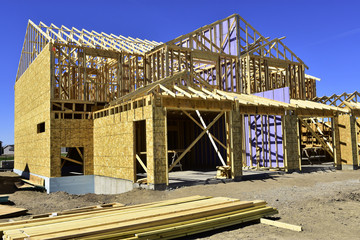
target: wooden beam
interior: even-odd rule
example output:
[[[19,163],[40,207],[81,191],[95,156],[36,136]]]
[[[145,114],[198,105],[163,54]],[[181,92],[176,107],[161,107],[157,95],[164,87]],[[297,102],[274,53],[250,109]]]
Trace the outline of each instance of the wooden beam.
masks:
[[[170,172],[174,167],[186,154],[186,153],[190,151],[193,146],[197,143],[206,132],[208,130],[214,125],[217,121],[225,112],[223,111],[219,113],[215,118],[203,131],[203,132],[198,135],[198,136],[189,146],[174,162],[171,166],[170,166],[168,171]]]
[[[205,132],[207,133],[211,143],[212,143],[213,146],[219,158],[223,165],[224,166],[226,166],[227,165],[224,160],[213,139],[211,135],[210,135],[208,130]],[[206,128],[207,127],[199,111],[197,109],[196,112],[203,126],[203,128]]]
[[[260,223],[262,223],[268,225],[273,226],[290,230],[300,232],[302,231],[302,226],[296,225],[280,222],[267,219],[263,218],[260,218]]]
[[[137,160],[145,171],[147,174],[147,167],[146,166],[138,155],[139,154],[136,154],[136,158]]]
[[[203,130],[205,130],[206,127],[204,127],[193,118],[187,111],[183,110],[182,110],[191,120]],[[218,142],[220,146],[221,146],[225,149],[227,148],[222,142],[215,137],[212,133],[208,132],[213,139]]]
[[[78,147],[76,147],[76,149],[78,153],[82,160],[84,160],[83,155]]]
[[[75,163],[81,165],[83,165],[83,163],[77,160],[72,159],[67,157],[61,156],[61,159]]]

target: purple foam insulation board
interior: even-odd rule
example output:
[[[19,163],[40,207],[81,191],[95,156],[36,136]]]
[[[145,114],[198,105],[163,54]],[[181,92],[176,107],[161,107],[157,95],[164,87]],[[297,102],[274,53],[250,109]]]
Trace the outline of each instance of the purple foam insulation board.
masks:
[[[278,101],[288,103],[290,103],[290,98],[289,87],[283,87],[285,88],[276,89],[263,92],[255,93],[253,95],[262,97]]]
[[[270,159],[272,167],[277,167],[276,162],[276,154],[278,157],[278,167],[283,167],[284,165],[282,133],[281,116],[277,116],[269,115],[269,129],[267,121],[268,121],[266,114],[265,116],[256,115],[254,116],[250,116],[250,126],[251,130],[249,133],[248,116],[244,116],[245,130],[245,136],[246,142],[245,146],[246,152],[246,162],[249,167],[251,165],[250,158],[250,148],[251,146],[253,162],[252,166],[256,166],[256,152],[257,146],[259,149],[259,154],[260,166],[266,167],[270,167]],[[287,87],[285,88],[277,89],[264,92],[256,93],[254,95],[266,98],[283,102],[288,103],[290,102],[289,92],[289,88]],[[261,132],[261,118],[263,122],[263,129]],[[269,141],[268,134],[270,131],[270,148],[269,145]],[[249,134],[251,134],[251,143],[249,143]],[[257,134],[258,142],[256,146],[256,136]],[[275,145],[277,140],[277,146]]]

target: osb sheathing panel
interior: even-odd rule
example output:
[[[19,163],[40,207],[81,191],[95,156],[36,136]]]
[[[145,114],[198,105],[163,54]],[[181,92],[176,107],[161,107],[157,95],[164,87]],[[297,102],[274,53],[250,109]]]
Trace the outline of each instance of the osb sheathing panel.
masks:
[[[51,122],[51,177],[57,177],[61,176],[61,161],[60,157],[61,151],[61,147],[84,147],[84,152],[83,156],[84,158],[84,175],[93,175],[93,119],[52,119]]]
[[[285,155],[286,153],[285,160],[285,166],[287,170],[296,170],[300,169],[300,165],[299,158],[300,158],[299,151],[298,127],[298,119],[296,115],[284,115],[285,121],[284,131],[285,135]]]
[[[51,80],[50,69],[50,50],[49,45],[47,45],[15,84],[15,135],[14,137],[16,149],[15,154],[15,169],[24,171],[26,166],[30,172],[44,176],[50,177],[50,89],[50,84]],[[37,133],[37,124],[45,121],[45,132],[41,133]]]
[[[342,164],[351,165],[358,165],[358,154],[357,139],[355,118],[349,115],[340,115],[338,118],[339,127],[340,146],[341,162]]]
[[[243,123],[242,125],[243,120],[243,116],[238,111],[234,111],[231,113],[232,121],[232,125],[231,123],[232,129],[229,131],[233,131],[231,133],[232,140],[233,142],[231,147],[233,152],[232,153],[233,161],[231,162],[232,172],[232,177],[234,178],[238,177],[242,175],[242,143]]]
[[[358,149],[359,157],[358,159],[359,163],[360,166],[360,145],[359,147],[360,141],[360,118],[357,118],[357,134],[358,142],[357,140],[358,145]]]
[[[125,179],[133,181],[135,180],[134,171],[134,121],[146,120],[146,123],[151,122],[152,114],[152,106],[147,106],[135,109],[134,109],[100,118],[94,120],[94,174],[104,176]]]
[[[158,107],[154,107],[151,121],[146,121],[146,132],[147,150],[148,156],[147,161],[148,175],[148,183],[155,184],[167,184],[167,145],[166,122],[166,112],[164,108]]]

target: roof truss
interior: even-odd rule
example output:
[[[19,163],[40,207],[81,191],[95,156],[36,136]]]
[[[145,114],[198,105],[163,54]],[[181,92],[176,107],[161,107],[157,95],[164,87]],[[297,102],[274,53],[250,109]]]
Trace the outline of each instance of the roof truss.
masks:
[[[158,42],[129,37],[125,37],[121,35],[107,34],[103,32],[99,33],[95,31],[89,31],[85,29],[79,30],[74,27],[70,29],[64,26],[59,27],[54,24],[48,26],[41,22],[37,25],[30,20],[29,20],[20,59],[16,80],[20,77],[34,60],[48,42],[64,44],[74,44],[79,47],[84,47],[108,50],[111,50],[117,52],[123,52],[133,54],[143,54],[148,51],[161,44]]]
[[[265,37],[261,34],[238,14],[234,14],[224,19],[219,20],[211,24],[202,27],[194,31],[184,35],[182,35],[166,43],[168,45],[173,45],[206,51],[211,51],[219,53],[223,53],[240,56],[244,54],[251,54],[273,58],[284,60],[287,60],[303,64],[308,68],[300,58],[298,57],[281,41],[284,37],[269,41],[269,37]]]

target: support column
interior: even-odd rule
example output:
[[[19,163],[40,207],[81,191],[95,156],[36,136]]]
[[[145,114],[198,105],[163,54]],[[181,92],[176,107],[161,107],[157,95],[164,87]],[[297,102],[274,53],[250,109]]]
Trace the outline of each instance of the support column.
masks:
[[[339,169],[346,170],[354,170],[358,169],[359,165],[358,144],[357,134],[356,129],[356,118],[352,115],[344,114],[346,115],[339,115],[337,119],[338,133],[339,131],[337,142],[339,142],[338,147],[340,155],[340,159],[341,165],[338,166]]]
[[[333,141],[334,159],[334,165],[336,169],[341,170],[341,156],[340,143],[340,139],[339,122],[338,115],[335,115],[332,120]]]
[[[152,110],[152,119],[148,120],[146,125],[147,155],[147,178],[150,189],[159,190],[164,190],[168,182],[168,169],[167,148],[166,117],[166,110],[161,107],[156,107],[154,106]]]
[[[284,158],[285,172],[292,172],[301,170],[301,161],[300,144],[299,123],[297,115],[292,115],[291,111],[287,111],[283,118],[284,118],[283,123],[283,138]]]
[[[231,175],[232,179],[237,180],[241,180],[242,172],[242,147],[243,127],[243,123],[242,116],[239,111],[231,111],[226,113],[226,123],[227,145],[227,159],[228,165],[230,162],[231,170]]]

